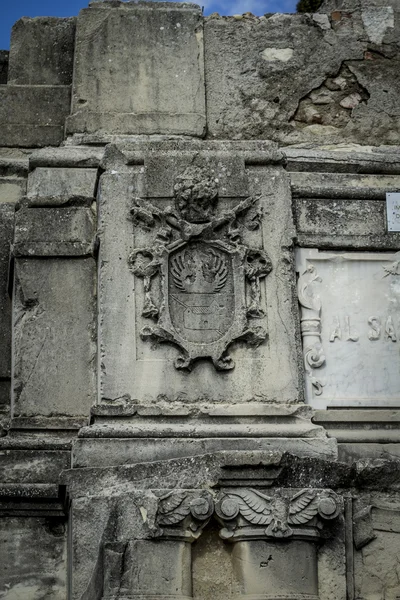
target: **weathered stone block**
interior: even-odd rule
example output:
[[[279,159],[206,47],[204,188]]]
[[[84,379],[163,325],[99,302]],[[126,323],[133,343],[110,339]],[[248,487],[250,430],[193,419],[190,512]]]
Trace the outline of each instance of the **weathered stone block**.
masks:
[[[398,567],[398,558],[400,550],[400,499],[398,493],[376,493],[372,494],[362,494],[360,499],[365,501],[366,508],[369,508],[370,518],[371,536],[365,540],[363,546],[354,552],[354,577],[356,597],[373,600],[379,596],[396,599],[400,593],[400,585],[396,574]]]
[[[11,483],[38,484],[47,483],[52,484],[57,483],[60,473],[65,469],[70,468],[70,452],[66,451],[49,450],[13,449],[0,449],[1,460],[0,473],[0,481],[3,483]]]
[[[26,193],[26,180],[21,178],[13,177],[0,177],[0,203],[9,203],[14,204],[18,202],[23,198]]]
[[[67,560],[66,528],[65,523],[57,519],[17,517],[0,518],[0,534],[2,542],[2,555],[7,558],[7,562],[2,567],[0,577],[0,589],[4,598],[25,598],[29,599],[50,597],[54,600],[64,600],[66,596]]]
[[[11,177],[17,177],[26,178],[28,174],[29,164],[29,155],[31,151],[26,149],[14,148],[0,147],[0,177],[10,178]]]
[[[27,195],[29,206],[40,206],[51,205],[53,206],[69,204],[90,204],[94,199],[97,176],[97,169],[63,168],[37,168],[29,175],[28,182],[28,188]]]
[[[11,204],[0,204],[0,345],[1,349],[0,354],[0,378],[9,377],[11,373],[11,301],[8,292],[8,275],[10,258],[10,254],[14,225],[14,206]]]
[[[23,208],[17,212],[13,250],[16,256],[75,256],[92,254],[95,231],[94,215],[90,208]]]
[[[196,5],[172,3],[125,3],[97,3],[82,11],[78,18],[72,108],[72,115],[67,122],[68,133],[81,132],[111,134],[179,134],[203,136],[205,128],[205,99],[203,69],[202,21],[200,9]]]
[[[385,202],[373,200],[328,199],[300,198],[295,200],[295,210],[298,233],[326,235],[334,236],[338,234],[344,236],[386,234],[386,223]]]
[[[65,117],[69,114],[70,104],[70,86],[20,86],[0,85],[0,142],[2,146],[29,147],[52,145],[57,145],[62,141]]]
[[[23,17],[15,23],[12,29],[9,59],[9,66],[8,83],[16,85],[69,85],[72,81],[72,72],[74,52],[74,45],[76,18],[39,17],[33,18]]]
[[[28,416],[87,415],[94,400],[95,388],[95,347],[94,343],[95,319],[95,262],[92,258],[71,260],[59,259],[35,260],[29,259],[16,261],[16,270],[14,312],[14,373],[13,416]]]
[[[393,39],[398,39],[399,13],[394,13],[390,6],[369,11],[338,12],[332,21],[301,14],[296,15],[276,14],[258,18],[208,18],[205,22],[205,60],[208,134],[214,138],[247,139],[256,138],[271,139],[287,144],[306,142],[324,142],[337,143],[349,141],[367,144],[397,144],[400,128],[396,106],[399,90],[397,73],[399,57]]]

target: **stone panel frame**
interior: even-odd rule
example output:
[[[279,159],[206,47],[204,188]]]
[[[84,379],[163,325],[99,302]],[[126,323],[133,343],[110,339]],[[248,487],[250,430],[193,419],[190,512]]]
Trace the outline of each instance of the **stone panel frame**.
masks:
[[[343,264],[347,263],[351,265],[358,261],[362,264],[382,263],[382,278],[387,277],[395,290],[395,280],[398,276],[397,271],[399,257],[397,253],[386,252],[380,253],[325,251],[314,249],[301,248],[297,250],[296,259],[298,275],[298,295],[300,306],[300,315],[303,344],[303,353],[306,378],[306,397],[309,404],[318,409],[333,407],[397,407],[400,403],[400,398],[395,396],[390,398],[369,396],[357,398],[349,396],[338,397],[333,389],[333,396],[329,394],[329,390],[325,388],[324,374],[329,370],[329,350],[336,339],[341,338],[343,333],[344,340],[355,343],[359,342],[359,334],[351,329],[350,316],[344,316],[344,321],[340,322],[338,316],[332,325],[333,329],[329,338],[326,331],[327,323],[323,324],[321,320],[324,314],[324,307],[319,295],[318,287],[322,282],[320,274],[324,264],[331,263]],[[391,315],[387,316],[383,324],[375,317],[368,314],[366,324],[369,328],[368,338],[372,343],[380,337],[385,336],[397,343],[397,336]]]

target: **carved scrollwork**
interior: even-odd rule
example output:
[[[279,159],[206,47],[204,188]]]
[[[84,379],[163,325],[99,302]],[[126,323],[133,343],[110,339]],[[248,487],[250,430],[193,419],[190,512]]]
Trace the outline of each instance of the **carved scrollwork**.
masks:
[[[324,384],[320,379],[315,377],[313,370],[321,367],[325,364],[326,360],[321,341],[321,303],[320,298],[311,293],[311,284],[314,282],[320,282],[321,280],[317,273],[314,265],[310,264],[298,280],[298,298],[301,308],[301,331],[303,342],[303,352],[305,369],[311,383],[315,395],[320,396],[323,391]]]
[[[272,264],[268,256],[264,251],[260,250],[249,249],[246,254],[245,261],[245,274],[250,283],[251,289],[251,299],[250,304],[247,309],[247,315],[254,318],[261,318],[265,316],[265,310],[261,308],[261,293],[260,280],[268,275],[272,269]]]
[[[160,537],[174,539],[184,539],[188,541],[193,541],[201,535],[202,530],[211,517],[214,511],[214,503],[211,495],[207,492],[192,492],[180,490],[176,491],[170,491],[159,497],[156,519],[156,523],[158,527],[157,536]]]
[[[132,271],[138,277],[143,278],[144,294],[144,302],[142,312],[142,316],[148,318],[158,318],[159,310],[154,301],[151,292],[152,279],[159,273],[160,267],[160,259],[159,252],[145,248],[143,249],[137,249],[131,254],[129,259]]]
[[[242,234],[246,227],[252,230],[258,229],[262,213],[258,197],[249,197],[242,200],[231,209],[218,212],[218,189],[216,181],[206,170],[191,165],[177,178],[174,186],[175,206],[161,209],[141,199],[135,199],[131,212],[133,222],[147,231],[154,231],[155,237],[151,246],[134,250],[129,259],[132,272],[143,280],[144,298],[142,316],[157,321],[154,326],[146,325],[141,332],[141,338],[171,343],[178,347],[181,353],[175,361],[175,368],[190,371],[198,358],[210,358],[217,370],[232,370],[235,365],[228,351],[230,345],[238,340],[255,347],[267,340],[267,333],[261,326],[253,328],[247,320],[254,318],[260,319],[265,316],[260,281],[270,273],[272,266],[268,256],[262,249],[250,249],[242,241]],[[159,293],[156,299],[152,289],[153,279],[159,278]],[[249,287],[249,305],[246,307],[246,280]],[[250,222],[246,224],[244,220],[250,210]]]

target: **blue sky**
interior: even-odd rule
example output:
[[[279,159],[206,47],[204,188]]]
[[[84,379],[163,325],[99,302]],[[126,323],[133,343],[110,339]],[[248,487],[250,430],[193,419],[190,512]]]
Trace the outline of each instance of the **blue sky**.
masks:
[[[65,17],[77,15],[80,9],[88,6],[90,0],[0,0],[0,49],[9,49],[11,27],[22,16],[32,17],[37,16],[52,16]],[[198,4],[204,6],[204,13],[207,15],[217,11],[222,15],[238,14],[249,11],[257,15],[272,12],[295,12],[296,0],[197,0]]]

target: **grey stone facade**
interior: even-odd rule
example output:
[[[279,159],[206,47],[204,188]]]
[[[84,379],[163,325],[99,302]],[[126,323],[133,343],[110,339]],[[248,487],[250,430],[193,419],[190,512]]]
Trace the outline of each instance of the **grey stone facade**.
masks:
[[[400,599],[400,233],[387,229],[386,193],[400,193],[399,6],[394,2],[326,2],[317,14],[205,17],[195,4],[109,1],[92,2],[74,19],[22,19],[13,28],[10,52],[0,54],[0,599],[17,600],[394,600]]]

